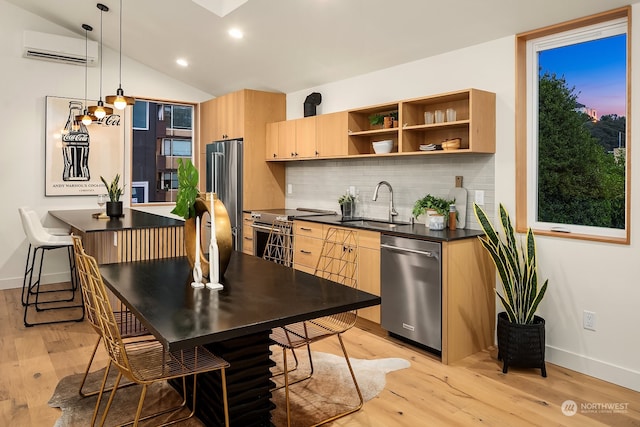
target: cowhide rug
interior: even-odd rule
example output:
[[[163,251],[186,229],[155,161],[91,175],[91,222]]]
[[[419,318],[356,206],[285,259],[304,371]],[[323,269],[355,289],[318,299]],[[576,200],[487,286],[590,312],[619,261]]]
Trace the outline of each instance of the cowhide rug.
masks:
[[[292,426],[308,425],[355,406],[357,402],[357,396],[347,367],[343,357],[321,352],[313,352],[314,372],[312,379],[290,386],[291,396]],[[78,395],[78,388],[83,374],[76,374],[65,377],[59,382],[53,395],[48,403],[52,407],[61,408],[62,412],[54,427],[67,427],[86,426],[90,424],[97,396],[83,398]],[[410,363],[406,359],[394,358],[366,360],[350,358],[353,368],[365,401],[372,399],[384,389],[386,381],[385,377],[387,373],[409,367]],[[107,420],[106,425],[112,426],[130,420],[135,413],[140,392],[140,386],[130,386],[118,390]],[[149,387],[144,407],[152,412],[174,406],[181,401],[180,395],[170,386],[164,383],[157,383]],[[275,426],[286,426],[286,411],[284,392],[283,388],[273,391],[272,401],[276,404],[276,409],[272,411],[272,421]],[[85,390],[98,390],[104,373],[104,369],[89,374]],[[309,367],[306,352],[299,352],[300,365],[297,372],[291,374],[292,379],[300,373],[308,372]],[[183,427],[203,426],[196,418],[178,424]],[[275,349],[273,358],[278,364],[274,371],[281,369],[281,350]],[[157,425],[169,417],[165,416],[140,425],[145,426]],[[106,404],[108,396],[104,396],[102,405]]]

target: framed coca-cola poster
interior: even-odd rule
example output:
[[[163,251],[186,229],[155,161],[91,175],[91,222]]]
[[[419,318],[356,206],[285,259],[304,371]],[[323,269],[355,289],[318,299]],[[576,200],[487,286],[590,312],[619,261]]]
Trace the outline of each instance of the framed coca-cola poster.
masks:
[[[86,125],[76,118],[82,115],[86,107],[84,99],[46,96],[45,171],[45,196],[93,196],[107,192],[100,178],[102,175],[110,183],[117,173],[124,177],[124,115],[118,110],[114,109],[113,113],[99,120],[94,119],[91,124]],[[88,105],[95,105],[97,101],[88,101]]]

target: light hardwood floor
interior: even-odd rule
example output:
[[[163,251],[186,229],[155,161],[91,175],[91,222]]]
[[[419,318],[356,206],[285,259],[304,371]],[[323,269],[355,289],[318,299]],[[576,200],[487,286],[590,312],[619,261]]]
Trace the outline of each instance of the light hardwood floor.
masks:
[[[368,358],[401,357],[411,361],[411,368],[388,373],[386,387],[379,396],[366,403],[360,412],[335,422],[335,426],[355,427],[364,426],[386,427],[391,426],[466,426],[470,425],[507,426],[640,426],[640,393],[636,392],[547,363],[548,378],[542,378],[538,370],[510,369],[509,374],[502,374],[501,365],[495,358],[495,351],[479,352],[454,365],[446,366],[425,352],[391,338],[380,336],[380,331],[371,329],[374,333],[355,328],[345,334],[345,341],[351,357]],[[60,379],[70,374],[83,372],[97,336],[86,322],[24,328],[22,321],[19,290],[0,291],[0,426],[25,427],[54,426],[60,410],[48,407],[47,403]],[[627,405],[625,413],[611,413],[597,409],[590,413],[580,408],[582,404],[596,405],[612,403]],[[313,350],[339,353],[337,338],[314,344]],[[563,415],[560,405],[567,400],[574,400],[578,406],[577,414],[570,417]],[[95,363],[105,363],[106,356],[101,348]]]

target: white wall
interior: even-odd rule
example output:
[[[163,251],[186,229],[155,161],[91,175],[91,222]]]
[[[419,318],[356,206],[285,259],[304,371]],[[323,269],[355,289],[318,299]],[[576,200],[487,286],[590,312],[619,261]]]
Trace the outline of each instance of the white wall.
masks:
[[[56,222],[46,214],[49,209],[97,208],[95,197],[44,197],[45,131],[45,96],[84,97],[84,67],[22,58],[23,30],[30,30],[68,36],[82,37],[4,1],[0,0],[0,61],[2,68],[0,110],[3,154],[0,158],[0,193],[3,197],[3,213],[0,233],[0,289],[21,287],[27,248],[27,242],[21,226],[17,210],[21,206],[29,206],[36,210],[47,224]],[[123,56],[123,87],[127,95],[190,102],[200,102],[214,97],[183,84]],[[103,96],[114,92],[118,84],[118,53],[105,48],[103,55]],[[68,274],[65,269],[64,253],[57,254],[53,251],[45,256],[44,282],[63,280]],[[89,67],[89,97],[98,98],[99,67]],[[130,167],[127,160],[124,168],[127,180]],[[125,147],[125,153],[129,152],[129,147]]]
[[[640,322],[640,287],[636,279],[640,276],[638,257],[639,227],[633,225],[640,223],[640,188],[637,177],[632,177],[632,245],[626,246],[547,237],[538,237],[539,276],[550,280],[549,290],[539,309],[539,314],[546,319],[547,361],[640,391],[640,342],[636,330]],[[301,117],[303,101],[309,93],[316,91],[322,94],[322,102],[318,108],[319,114],[473,87],[494,92],[497,96],[497,150],[495,156],[494,200],[488,200],[495,212],[497,203],[503,202],[513,217],[515,213],[515,152],[514,147],[515,115],[515,36],[505,38],[350,79],[287,94],[287,119]],[[347,184],[355,178],[348,171],[340,172],[330,164],[323,167],[302,162],[288,168],[286,177],[312,176],[315,181]],[[633,52],[634,70],[640,70],[639,5],[634,6]],[[596,332],[584,330],[582,326],[582,310],[594,311],[597,316]],[[392,174],[413,173],[414,169],[397,164],[389,166]],[[640,164],[640,150],[632,150],[631,163]],[[300,203],[295,194],[286,198],[289,208]],[[445,160],[430,159],[424,163],[440,168]],[[636,95],[633,99],[632,111],[640,111],[640,97]],[[640,115],[636,115],[631,122],[631,129],[639,129]],[[360,171],[371,170],[375,165],[360,162]],[[632,87],[640,84],[635,72]],[[336,191],[343,191],[344,184],[337,184]]]

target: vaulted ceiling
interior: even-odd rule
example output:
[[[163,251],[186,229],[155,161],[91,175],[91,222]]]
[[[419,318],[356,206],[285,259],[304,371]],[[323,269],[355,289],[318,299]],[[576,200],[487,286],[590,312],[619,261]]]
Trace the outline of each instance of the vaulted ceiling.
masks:
[[[363,74],[507,36],[626,5],[629,0],[386,0],[249,0],[231,12],[221,17],[191,0],[124,0],[122,18],[122,53],[143,64],[215,96],[243,88],[290,92]],[[100,15],[95,2],[88,0],[6,0],[15,5],[71,30],[84,38],[83,22],[99,29]],[[118,0],[102,0],[111,10],[103,15],[103,37],[105,45],[117,51],[119,44],[118,30],[120,5]],[[244,31],[244,39],[232,39],[227,32],[232,26]],[[184,58],[191,64],[185,68],[176,64],[176,58]],[[98,41],[99,31],[94,31],[89,37]],[[231,0],[221,0],[223,5]]]

